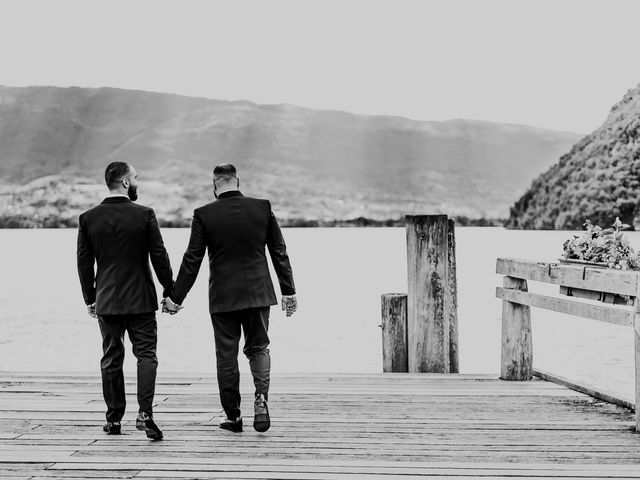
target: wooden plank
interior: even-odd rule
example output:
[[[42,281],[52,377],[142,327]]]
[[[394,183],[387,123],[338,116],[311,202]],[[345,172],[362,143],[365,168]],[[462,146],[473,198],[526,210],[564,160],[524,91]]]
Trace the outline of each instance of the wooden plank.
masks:
[[[434,457],[451,459],[462,456],[467,460],[488,461],[510,461],[514,462],[531,461],[547,458],[547,460],[569,458],[573,461],[591,461],[605,463],[636,463],[638,455],[637,449],[630,448],[620,451],[602,451],[594,448],[579,450],[532,448],[527,449],[523,448],[511,450],[507,447],[495,448],[444,448],[431,445],[427,450],[410,449],[404,452],[401,447],[390,449],[377,447],[376,454],[379,459],[399,459],[407,461],[432,459]],[[83,462],[104,461],[104,457],[119,458],[121,462],[130,462],[145,458],[148,464],[169,462],[175,459],[195,459],[210,456],[218,457],[235,455],[239,457],[252,456],[256,457],[305,458],[330,458],[339,459],[343,458],[360,459],[364,465],[371,459],[371,451],[345,446],[341,448],[319,447],[301,448],[297,447],[279,448],[262,448],[255,446],[251,448],[239,446],[236,450],[213,444],[208,451],[179,451],[167,450],[149,455],[133,449],[128,451],[112,450],[101,452],[82,452],[73,457]]]
[[[169,456],[176,453],[188,454],[227,451],[230,455],[255,452],[256,454],[263,450],[278,452],[284,451],[294,444],[296,449],[335,449],[365,451],[375,448],[377,452],[405,451],[420,454],[426,447],[432,452],[545,452],[553,445],[553,452],[578,453],[592,452],[618,454],[637,454],[637,443],[633,442],[624,443],[611,441],[600,443],[593,439],[588,443],[555,441],[545,445],[544,436],[537,437],[536,441],[526,442],[526,438],[520,436],[520,442],[495,442],[484,436],[473,441],[467,441],[463,435],[436,439],[418,435],[412,436],[412,442],[408,443],[406,436],[376,441],[371,437],[365,441],[361,438],[344,438],[339,441],[328,437],[315,441],[300,439],[294,441],[284,438],[267,440],[263,439],[249,438],[246,434],[243,439],[235,441],[226,441],[221,445],[213,446],[212,436],[202,437],[198,440],[193,437],[186,437],[181,441],[176,441],[172,435],[167,435],[167,441],[159,445],[153,445],[153,451],[165,453]],[[137,436],[136,440],[117,442],[100,441],[90,445],[83,445],[76,448],[77,456],[102,456],[106,454],[114,457],[118,455],[125,457],[133,456],[132,452],[141,446],[141,437]],[[38,453],[63,451],[64,445],[17,445],[10,449],[1,449],[8,456],[11,451],[20,454],[34,451]]]
[[[496,273],[517,278],[572,287],[620,294],[630,296],[635,296],[638,282],[638,272],[575,266],[552,263],[538,262],[529,260],[509,258],[497,258]]]
[[[633,421],[625,421],[616,429],[582,431],[567,428],[552,430],[544,429],[532,422],[529,429],[495,430],[478,430],[479,435],[469,436],[468,431],[454,428],[448,428],[444,425],[431,429],[424,428],[406,432],[395,432],[387,427],[386,434],[381,436],[379,432],[366,432],[353,429],[337,435],[330,430],[320,431],[310,439],[307,429],[301,429],[297,432],[276,427],[269,435],[268,439],[250,434],[231,438],[213,426],[196,430],[190,426],[175,426],[169,429],[163,424],[167,440],[154,448],[210,447],[211,442],[223,439],[232,446],[238,443],[249,445],[267,442],[272,445],[289,444],[324,444],[328,443],[341,444],[356,442],[361,445],[369,445],[406,443],[409,437],[415,445],[512,446],[549,446],[615,448],[631,447],[636,448],[639,441],[632,435],[619,435],[625,424],[631,426]],[[127,429],[122,436],[115,438],[108,436],[100,437],[95,433],[91,442],[80,441],[75,442],[66,434],[53,434],[48,437],[14,440],[11,445],[1,445],[2,450],[13,450],[22,448],[63,449],[67,448],[67,444],[77,451],[96,447],[123,448],[140,446],[143,433]]]
[[[249,474],[235,473],[232,475],[227,473],[209,472],[180,472],[175,478],[222,479],[244,479],[248,480],[265,479],[284,480],[300,478],[300,474],[296,473],[293,474],[285,473],[278,475],[270,472],[264,473],[253,473]],[[416,479],[415,474],[403,475],[388,475],[390,474],[378,475],[373,474],[365,475],[358,474],[346,476],[341,474],[308,474],[303,477],[309,480],[342,479],[383,478],[386,480],[399,480]],[[450,480],[467,480],[476,476],[467,473],[462,475],[451,475],[441,476],[444,474],[437,472],[429,472],[424,474],[424,478],[436,478]],[[515,477],[511,475],[492,474],[486,478],[492,480],[510,480],[514,478],[521,480],[540,480],[540,475],[534,475],[530,476],[524,475]],[[139,476],[148,480],[158,479],[173,478],[171,475],[156,475],[143,472]],[[619,480],[637,480],[637,477],[631,476],[624,476],[620,477],[616,476]],[[597,477],[586,477],[580,476],[580,478],[599,478]],[[37,476],[30,480],[40,480]]]
[[[32,461],[23,462],[15,460],[10,460],[6,461],[0,462],[0,471],[5,472],[17,472],[21,476],[23,472],[28,472],[42,470],[50,467],[54,464],[50,462],[30,462]]]
[[[631,326],[633,319],[633,311],[626,309],[588,304],[575,301],[538,294],[507,289],[500,287],[496,287],[496,297],[511,302],[554,311],[566,314],[623,326]]]
[[[542,464],[529,462],[518,464],[506,462],[468,462],[458,461],[436,462],[408,462],[400,464],[394,461],[372,461],[363,466],[359,461],[347,460],[330,460],[270,459],[242,458],[242,466],[261,468],[265,471],[274,471],[288,467],[297,467],[301,470],[312,470],[316,467],[355,470],[359,467],[380,469],[391,469],[395,468],[420,475],[423,473],[456,474],[476,475],[480,473],[488,475],[496,474],[511,475],[535,474],[537,476],[551,476],[555,474],[561,476],[572,476],[576,474],[589,477],[601,477],[634,476],[640,474],[640,465],[592,464],[588,463],[558,464]],[[90,464],[96,470],[114,470],[133,469],[163,471],[212,471],[224,469],[227,465],[238,468],[238,458],[209,458],[203,457],[194,460],[184,459],[174,459],[170,462],[161,462],[150,465],[143,461],[133,462],[123,462],[113,457],[112,462],[104,461]],[[80,463],[61,463],[51,466],[50,471],[65,470],[80,470],[87,467]]]
[[[392,480],[422,477],[434,477],[443,478],[442,475],[446,475],[445,479],[466,479],[477,477],[466,469],[445,473],[440,469],[426,469],[419,472],[415,470],[387,470],[378,471],[371,469],[350,469],[342,472],[338,469],[327,467],[328,472],[319,472],[315,469],[291,469],[256,471],[257,470],[245,471],[222,470],[216,471],[185,471],[177,472],[176,478],[235,478],[296,479],[303,478],[307,479],[360,478],[383,478],[387,480]],[[483,478],[500,479],[518,478],[523,480],[527,478],[540,478],[540,472],[535,471],[529,472],[514,472],[499,470],[481,471]],[[569,478],[637,478],[632,476],[614,474],[610,477],[603,474],[592,476],[585,472],[566,472],[562,477]],[[150,470],[139,473],[136,478],[171,478],[164,470]]]
[[[91,478],[110,479],[114,480],[119,479],[132,479],[142,472],[139,470],[126,470],[105,472],[101,470],[70,470],[72,471],[57,470],[53,471],[47,470],[33,472],[33,476],[28,477],[29,480],[59,478],[65,478],[86,479]],[[168,472],[164,472],[165,478],[169,478]]]
[[[75,450],[47,451],[27,451],[23,449],[17,451],[0,451],[0,465],[10,462],[53,463],[63,461],[69,461],[70,457],[77,451]]]
[[[418,432],[425,428],[455,428],[467,430],[474,429],[520,429],[524,426],[532,425],[531,421],[524,420],[518,421],[516,413],[512,417],[502,419],[498,416],[489,419],[477,418],[466,419],[462,416],[449,421],[445,418],[432,419],[426,418],[412,418],[412,427],[407,429],[408,434]],[[316,421],[302,420],[299,421],[307,428],[313,428],[322,431],[330,431],[347,432],[351,429],[357,428],[363,431],[380,432],[386,429],[399,428],[398,422],[391,418],[385,418],[380,421],[375,419],[365,420],[335,420],[336,413],[332,412],[335,419],[320,419]],[[597,422],[592,419],[588,420],[560,420],[551,417],[548,421],[538,420],[534,425],[550,430],[554,429],[575,428],[591,428],[597,430],[617,429],[621,427],[605,422]],[[273,422],[282,425],[289,421],[288,417],[282,418],[274,417]],[[26,439],[38,439],[37,435],[26,433],[19,438]],[[217,428],[217,423],[210,423],[206,422],[213,428]],[[189,424],[186,418],[182,424]],[[101,430],[97,425],[93,430]],[[252,417],[248,416],[246,420],[250,421]],[[135,433],[135,428],[131,430]],[[163,425],[167,424],[163,421]]]
[[[533,373],[537,377],[547,381],[559,384],[576,391],[609,403],[621,406],[631,410],[635,410],[634,402],[617,397],[615,395],[601,391],[597,387],[585,385],[581,385],[571,381],[561,376],[540,370],[534,369]]]

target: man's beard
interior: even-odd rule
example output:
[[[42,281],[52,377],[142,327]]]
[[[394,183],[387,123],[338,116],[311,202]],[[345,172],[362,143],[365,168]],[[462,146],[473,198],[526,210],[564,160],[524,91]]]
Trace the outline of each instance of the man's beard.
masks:
[[[130,200],[132,201],[136,201],[138,197],[137,190],[137,186],[130,185],[127,191],[127,194]]]

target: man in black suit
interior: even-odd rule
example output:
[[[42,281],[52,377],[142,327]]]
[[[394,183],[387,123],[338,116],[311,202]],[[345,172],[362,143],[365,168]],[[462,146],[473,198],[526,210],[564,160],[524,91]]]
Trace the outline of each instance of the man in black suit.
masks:
[[[105,178],[110,194],[103,202],[80,215],[77,248],[77,264],[84,299],[90,316],[97,317],[103,340],[103,356],[101,362],[103,393],[107,408],[104,430],[107,434],[120,434],[126,404],[124,376],[122,370],[125,352],[123,342],[127,330],[137,361],[137,379],[139,412],[135,426],[153,440],[159,440],[164,436],[153,420],[153,403],[157,365],[156,349],[157,331],[155,312],[158,308],[157,296],[149,265],[149,257],[166,296],[172,289],[172,271],[153,209],[136,204],[138,182],[135,167],[123,162],[114,162],[106,167]],[[94,260],[98,270],[94,273]]]
[[[268,329],[270,306],[278,304],[268,268],[265,245],[269,251],[278,279],[282,296],[282,306],[289,317],[297,308],[293,276],[283,237],[269,201],[246,197],[238,190],[239,182],[235,167],[229,164],[216,166],[213,173],[214,193],[217,200],[195,210],[192,222],[190,240],[170,297],[165,300],[165,308],[173,313],[177,312],[196,279],[205,252],[208,248],[210,272],[209,287],[209,306],[214,332],[217,363],[217,375],[221,402],[227,417],[219,427],[239,433],[243,427],[240,406],[238,356],[239,340],[243,330],[245,340],[243,351],[249,360],[255,388],[253,428],[261,432],[269,429],[270,421],[267,405],[270,379],[270,365]]]

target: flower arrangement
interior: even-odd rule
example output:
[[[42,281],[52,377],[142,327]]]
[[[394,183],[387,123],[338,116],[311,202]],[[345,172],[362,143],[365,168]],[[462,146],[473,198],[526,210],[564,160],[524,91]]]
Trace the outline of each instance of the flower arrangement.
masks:
[[[622,223],[617,216],[614,223],[610,228],[604,229],[597,225],[593,225],[588,219],[584,225],[586,231],[580,235],[574,235],[574,238],[567,240],[563,245],[563,258],[572,259],[596,263],[611,268],[622,270],[640,270],[640,255],[636,253],[630,245],[627,237],[623,235],[623,230],[631,227]]]

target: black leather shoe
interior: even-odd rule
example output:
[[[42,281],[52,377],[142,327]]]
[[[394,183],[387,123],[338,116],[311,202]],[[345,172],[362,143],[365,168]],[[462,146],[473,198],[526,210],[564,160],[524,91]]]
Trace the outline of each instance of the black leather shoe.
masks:
[[[159,440],[163,439],[163,433],[155,423],[152,417],[144,412],[140,412],[136,420],[136,427],[137,429],[145,432],[147,437],[153,440]]]
[[[235,420],[231,420],[227,419],[219,424],[219,428],[231,431],[235,433],[239,433],[243,431],[243,424],[242,417],[239,417]]]
[[[119,422],[107,422],[103,427],[103,431],[109,435],[120,435],[121,433],[121,423]]]
[[[253,426],[255,430],[259,432],[263,432],[267,431],[270,427],[270,418],[268,410],[267,402],[265,399],[263,394],[257,394],[254,404],[254,417]]]

